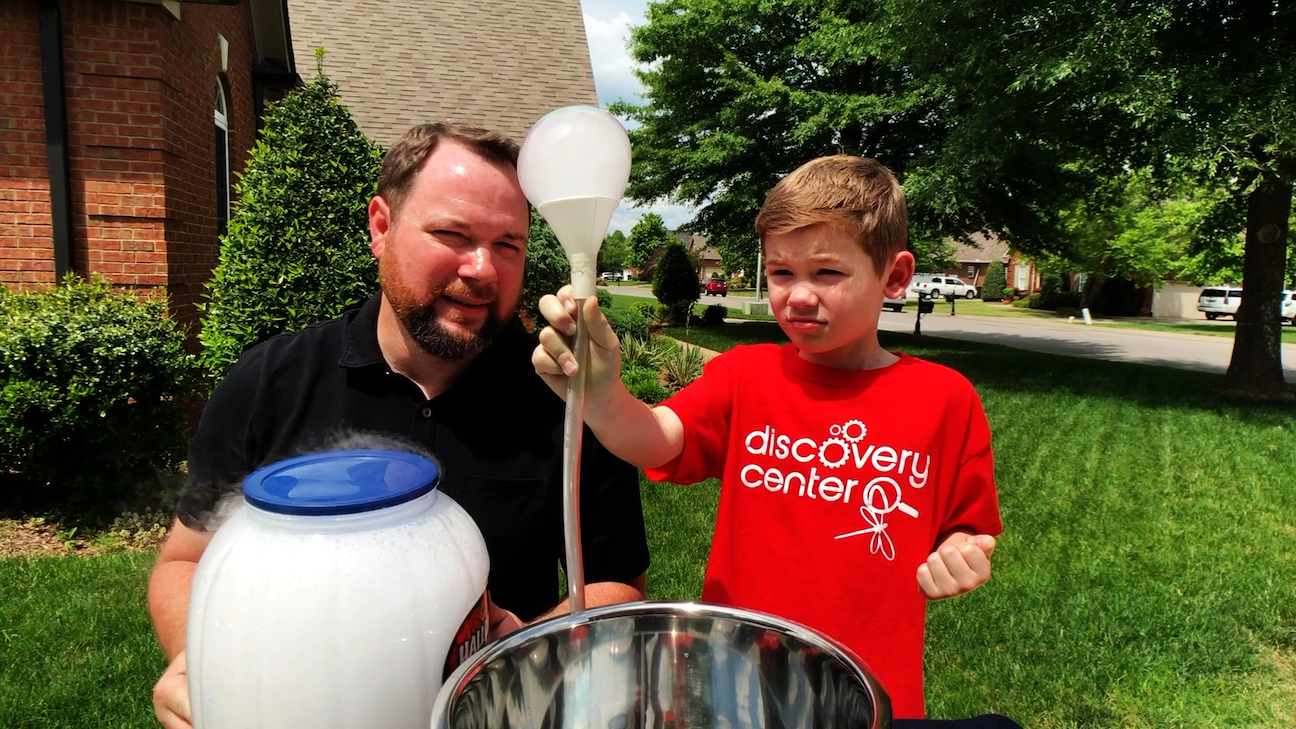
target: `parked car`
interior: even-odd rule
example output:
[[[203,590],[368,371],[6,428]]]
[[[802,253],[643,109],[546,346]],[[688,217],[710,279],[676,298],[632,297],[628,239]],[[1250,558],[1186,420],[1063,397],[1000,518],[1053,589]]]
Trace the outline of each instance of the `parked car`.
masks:
[[[1291,326],[1296,326],[1296,291],[1284,291],[1283,293],[1281,315]]]
[[[909,290],[916,295],[925,295],[932,298],[942,297],[952,293],[957,297],[972,299],[977,296],[977,289],[956,277],[940,275],[933,275],[920,278],[915,276]]]
[[[1205,314],[1207,319],[1214,320],[1222,316],[1231,316],[1236,320],[1237,313],[1241,300],[1243,291],[1241,287],[1225,286],[1205,288],[1200,294],[1197,309]]]
[[[884,299],[883,307],[891,310],[895,312],[902,312],[907,300],[905,297],[895,298],[890,298],[888,297]]]
[[[604,272],[600,274],[600,278],[605,281],[620,281],[624,280],[624,275],[620,272]]]
[[[727,283],[721,279],[715,278],[710,278],[701,281],[701,292],[708,296],[716,295],[721,296],[727,295]]]

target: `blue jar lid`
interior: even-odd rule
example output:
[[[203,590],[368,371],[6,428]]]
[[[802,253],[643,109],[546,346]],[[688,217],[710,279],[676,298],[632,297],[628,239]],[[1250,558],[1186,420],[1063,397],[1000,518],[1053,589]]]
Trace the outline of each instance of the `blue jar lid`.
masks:
[[[266,511],[282,514],[320,516],[358,513],[389,507],[412,500],[433,490],[439,482],[440,472],[438,464],[422,456],[405,452],[381,450],[345,450],[309,454],[280,461],[253,472],[244,480],[244,497],[249,504]]]

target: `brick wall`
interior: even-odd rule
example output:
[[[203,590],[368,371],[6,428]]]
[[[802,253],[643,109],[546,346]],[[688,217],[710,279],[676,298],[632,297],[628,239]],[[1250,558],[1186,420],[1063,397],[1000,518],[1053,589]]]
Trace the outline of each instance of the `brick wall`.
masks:
[[[248,6],[185,5],[179,22],[160,6],[106,0],[64,0],[62,14],[73,233],[73,267],[79,274],[98,272],[120,287],[145,290],[168,285],[174,315],[189,321],[217,256],[213,114],[214,90],[220,71],[219,33],[229,41],[228,87],[232,171],[241,170],[254,137],[251,73],[252,41]],[[21,285],[53,281],[53,268],[36,0],[6,0],[0,10],[0,233],[0,284]]]
[[[247,3],[234,7],[191,3],[183,6],[182,23],[168,23],[163,44],[163,88],[165,115],[168,121],[164,142],[167,190],[168,290],[176,317],[184,319],[197,315],[192,305],[202,300],[205,285],[218,261],[219,245],[217,236],[214,117],[215,84],[220,74],[219,34],[228,40],[228,69],[223,80],[228,106],[231,183],[235,182],[255,141],[254,99],[251,72],[255,52]]]
[[[0,283],[16,288],[25,288],[54,281],[54,266],[49,191],[44,130],[44,113],[39,42],[39,25],[36,0],[6,0],[0,3]]]

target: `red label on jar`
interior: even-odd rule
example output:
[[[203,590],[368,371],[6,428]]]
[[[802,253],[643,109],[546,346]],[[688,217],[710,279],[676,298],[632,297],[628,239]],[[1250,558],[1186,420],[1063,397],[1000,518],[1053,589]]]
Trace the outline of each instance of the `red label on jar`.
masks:
[[[443,682],[455,670],[466,662],[486,645],[489,626],[486,597],[484,593],[470,611],[455,635],[450,647],[443,673]]]

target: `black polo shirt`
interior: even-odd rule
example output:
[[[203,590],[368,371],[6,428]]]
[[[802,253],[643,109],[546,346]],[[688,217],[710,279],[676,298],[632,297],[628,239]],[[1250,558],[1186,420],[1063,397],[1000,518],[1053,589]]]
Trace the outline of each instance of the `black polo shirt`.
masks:
[[[515,318],[443,393],[428,401],[415,383],[390,369],[380,351],[377,336],[379,296],[337,320],[313,325],[300,332],[277,336],[246,351],[215,390],[204,411],[188,455],[189,477],[176,511],[185,525],[199,529],[221,495],[237,489],[245,475],[264,465],[309,451],[366,445],[366,436],[388,436],[407,440],[432,453],[444,469],[439,489],[466,509],[482,531],[491,558],[489,586],[494,601],[527,621],[555,606],[560,598],[557,567],[564,558],[562,508],[563,403],[536,375],[529,358],[537,342]],[[586,583],[613,581],[628,583],[646,571],[649,563],[636,470],[608,453],[586,428],[582,452],[581,523]]]

